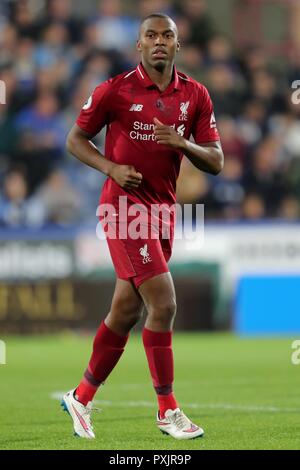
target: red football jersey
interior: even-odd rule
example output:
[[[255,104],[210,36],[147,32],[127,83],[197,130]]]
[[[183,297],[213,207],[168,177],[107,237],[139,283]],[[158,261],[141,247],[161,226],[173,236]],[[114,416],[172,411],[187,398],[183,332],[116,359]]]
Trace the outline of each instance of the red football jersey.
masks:
[[[157,143],[154,137],[154,127],[153,118],[156,117],[163,123],[174,127],[178,133],[188,139],[193,135],[195,142],[200,144],[219,140],[212,103],[207,90],[204,86],[174,68],[173,80],[165,91],[161,92],[148,76],[141,63],[136,69],[128,73],[121,74],[98,86],[84,106],[76,122],[80,128],[94,136],[105,126],[107,126],[105,149],[105,157],[118,164],[133,165],[143,176],[142,184],[136,189],[123,189],[110,178],[106,179],[101,198],[101,203],[117,204],[118,196],[126,196],[129,203],[143,204],[148,208],[153,204],[174,204],[176,200],[176,181],[179,174],[182,152]]]

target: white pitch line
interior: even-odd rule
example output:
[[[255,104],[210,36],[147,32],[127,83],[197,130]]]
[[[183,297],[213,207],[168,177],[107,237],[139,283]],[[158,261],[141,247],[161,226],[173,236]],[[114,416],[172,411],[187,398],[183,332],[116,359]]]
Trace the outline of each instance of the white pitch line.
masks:
[[[235,410],[247,412],[258,412],[281,413],[300,413],[300,408],[282,408],[273,406],[255,405],[239,405],[224,403],[201,403],[203,404],[195,403],[181,403],[182,407],[197,409],[210,409],[231,410]],[[136,408],[140,407],[151,408],[155,407],[155,403],[147,401],[120,401],[98,400],[94,400],[94,404],[110,407],[121,407]],[[61,400],[63,396],[66,392],[61,392],[59,391],[51,393],[50,398],[57,400]]]

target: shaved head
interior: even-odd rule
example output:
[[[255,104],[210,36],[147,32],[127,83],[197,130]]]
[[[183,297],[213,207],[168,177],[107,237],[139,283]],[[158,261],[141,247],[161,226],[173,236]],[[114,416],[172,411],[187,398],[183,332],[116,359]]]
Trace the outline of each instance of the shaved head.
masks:
[[[147,22],[148,24],[149,20],[156,19],[163,19],[167,20],[172,28],[176,34],[177,38],[178,36],[178,31],[177,26],[173,19],[167,15],[166,14],[158,13],[154,13],[150,15],[149,15],[141,21],[139,32],[139,37],[140,37],[143,30],[147,27]]]

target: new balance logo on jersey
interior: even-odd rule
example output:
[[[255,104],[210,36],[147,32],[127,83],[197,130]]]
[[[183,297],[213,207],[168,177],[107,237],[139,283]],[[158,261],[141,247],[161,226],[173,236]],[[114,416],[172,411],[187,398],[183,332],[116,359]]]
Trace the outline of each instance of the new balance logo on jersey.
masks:
[[[183,102],[180,104],[180,108],[181,114],[179,117],[179,121],[186,121],[188,118],[188,110],[187,112],[190,103],[188,100],[187,102]]]
[[[151,262],[152,260],[148,252],[148,247],[146,243],[144,246],[140,248],[139,252],[143,258],[143,264],[146,264]]]
[[[141,104],[133,104],[130,109],[130,111],[135,111],[139,112],[142,111],[143,107],[143,105]]]

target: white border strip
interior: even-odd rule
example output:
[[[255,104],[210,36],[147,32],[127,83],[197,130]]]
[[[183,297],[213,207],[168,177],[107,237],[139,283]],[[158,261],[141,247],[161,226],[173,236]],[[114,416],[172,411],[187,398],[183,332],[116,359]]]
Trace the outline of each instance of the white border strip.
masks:
[[[129,77],[131,75],[137,70],[135,68],[134,70],[130,72],[125,76],[123,77],[124,79]]]
[[[139,66],[137,66],[137,70],[138,70],[142,78],[143,80],[144,78],[144,77],[141,71]]]
[[[179,78],[182,78],[180,79],[187,81],[191,81],[187,78],[183,77],[182,76],[178,74]]]

